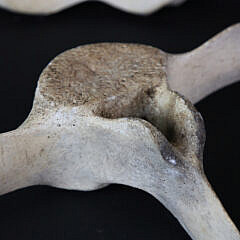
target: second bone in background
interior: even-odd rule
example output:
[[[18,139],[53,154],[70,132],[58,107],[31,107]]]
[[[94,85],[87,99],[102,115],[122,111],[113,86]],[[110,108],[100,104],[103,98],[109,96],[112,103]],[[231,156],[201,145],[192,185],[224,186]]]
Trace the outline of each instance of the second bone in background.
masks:
[[[32,110],[30,115],[23,125],[14,131],[1,135],[1,194],[31,185],[42,184],[68,189],[83,190],[91,190],[100,188],[112,183],[121,183],[145,190],[154,196],[166,206],[179,221],[192,238],[197,240],[212,239],[240,239],[238,231],[230,219],[212,190],[203,172],[202,161],[202,154],[205,137],[203,122],[200,115],[189,102],[168,88],[167,80],[170,73],[169,62],[169,55],[155,48],[133,44],[97,44],[83,46],[66,52],[54,59],[43,72],[40,78]],[[233,29],[238,29],[240,25],[227,29],[226,34],[236,33]]]
[[[28,14],[44,14],[42,15],[52,14],[80,3],[87,1],[88,0],[0,0],[0,6],[9,10],[21,13]],[[120,9],[127,12],[138,14],[149,14],[157,10],[166,5],[178,5],[186,0],[127,0],[98,0]]]

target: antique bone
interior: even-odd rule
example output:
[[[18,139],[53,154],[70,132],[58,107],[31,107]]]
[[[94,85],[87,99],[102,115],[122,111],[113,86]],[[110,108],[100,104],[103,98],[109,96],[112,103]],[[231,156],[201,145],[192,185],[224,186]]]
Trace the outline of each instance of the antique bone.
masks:
[[[0,195],[27,186],[42,184],[68,189],[83,190],[91,190],[98,189],[113,183],[123,184],[138,188],[148,192],[164,204],[178,220],[191,237],[196,240],[240,240],[240,234],[228,216],[204,175],[202,163],[202,155],[205,138],[204,124],[200,114],[196,110],[189,101],[170,89],[168,85],[168,75],[170,86],[177,82],[171,69],[176,65],[177,57],[171,56],[153,47],[135,44],[103,43],[82,46],[65,52],[56,57],[46,68],[40,76],[31,113],[24,123],[20,127],[13,131],[1,134],[0,139]],[[234,40],[239,30],[239,24],[220,35],[209,43],[197,49],[200,53],[206,51],[207,46],[219,46],[220,42],[228,36],[233,34]],[[229,66],[225,62],[215,63],[209,62],[215,66]],[[213,80],[211,74],[205,83],[211,84],[219,78]],[[205,90],[194,100],[199,99],[210,92]],[[222,81],[214,85],[217,89],[224,85]],[[195,96],[192,91],[186,91],[191,98]],[[224,69],[220,68],[217,74],[224,73]],[[225,55],[226,62],[230,60],[230,56]],[[216,56],[210,55],[210,59],[216,60]],[[192,59],[197,61],[193,53]],[[202,64],[203,71],[206,66]],[[231,70],[236,70],[234,65]]]
[[[9,10],[27,14],[52,14],[80,3],[88,0],[0,0],[0,6]],[[116,7],[124,11],[137,14],[149,14],[161,8],[166,5],[178,5],[186,0],[127,0],[98,0],[108,4],[114,7]]]

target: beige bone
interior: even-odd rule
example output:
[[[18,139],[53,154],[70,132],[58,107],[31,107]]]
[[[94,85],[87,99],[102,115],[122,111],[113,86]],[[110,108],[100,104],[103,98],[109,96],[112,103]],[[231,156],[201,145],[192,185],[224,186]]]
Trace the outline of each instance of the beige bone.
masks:
[[[215,91],[223,87],[240,80],[240,24],[238,23],[228,28],[211,39],[198,48],[188,53],[176,55],[169,55],[168,60],[168,81],[171,88],[181,93],[190,100],[195,103]]]
[[[82,46],[68,51],[55,58],[47,67],[40,76],[32,110],[26,121],[14,131],[0,135],[0,193],[3,194],[26,186],[42,184],[68,189],[83,190],[92,190],[100,188],[112,183],[126,184],[147,191],[164,204],[179,221],[192,238],[196,240],[240,240],[240,234],[228,216],[209,184],[204,174],[202,164],[202,154],[205,137],[205,132],[201,116],[195,109],[190,102],[169,89],[167,81],[168,76],[174,76],[171,72],[171,56],[155,48],[134,44],[107,43]],[[171,77],[170,87],[174,82],[174,77]],[[233,27],[224,34],[231,34]],[[234,28],[239,29],[239,25]]]

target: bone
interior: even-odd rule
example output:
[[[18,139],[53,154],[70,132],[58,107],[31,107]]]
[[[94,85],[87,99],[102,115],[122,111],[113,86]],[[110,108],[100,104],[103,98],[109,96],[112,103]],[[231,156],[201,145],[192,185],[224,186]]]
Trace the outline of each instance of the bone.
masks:
[[[205,97],[221,88],[240,80],[240,25],[239,23],[228,28],[208,41],[198,48],[188,53],[176,55],[169,55],[168,62],[168,81],[171,89],[175,90],[182,94],[194,103],[198,102]]]
[[[160,50],[149,46],[134,44],[108,43],[101,43],[82,46],[65,52],[56,57],[44,70],[40,77],[36,91],[32,110],[29,116],[17,130],[0,135],[0,179],[1,183],[0,193],[4,194],[17,189],[32,185],[44,184],[60,188],[86,191],[102,188],[112,183],[123,184],[141,189],[151,194],[161,202],[178,220],[193,240],[239,240],[240,236],[238,231],[222,206],[207,180],[203,170],[202,156],[205,139],[204,123],[200,114],[189,101],[168,87],[168,55]]]
[[[17,12],[27,14],[38,14],[47,15],[56,13],[77,4],[87,1],[88,0],[20,0],[22,1],[16,0],[0,0],[0,6],[6,9]],[[101,0],[103,2],[127,12],[137,14],[150,14],[155,11],[167,5],[178,5],[186,0],[143,0],[133,1],[125,0]]]

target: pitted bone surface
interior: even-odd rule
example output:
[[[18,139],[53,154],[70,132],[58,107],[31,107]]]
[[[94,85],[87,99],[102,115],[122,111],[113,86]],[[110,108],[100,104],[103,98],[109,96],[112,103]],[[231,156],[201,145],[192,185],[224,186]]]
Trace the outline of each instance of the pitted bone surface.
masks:
[[[54,59],[43,72],[39,81],[39,91],[45,100],[49,102],[49,106],[55,105],[74,106],[86,106],[97,115],[110,118],[124,117],[136,114],[140,112],[143,105],[143,101],[153,88],[161,85],[166,78],[165,74],[166,55],[161,51],[155,48],[148,46],[133,44],[122,44],[102,43],[82,46],[63,53]]]
[[[207,239],[218,240],[240,240],[239,232],[229,218],[210,186],[204,174],[201,161],[205,136],[203,121],[200,115],[189,101],[170,89],[167,84],[167,75],[165,71],[166,62],[166,55],[159,50],[151,47],[133,44],[105,43],[84,46],[65,52],[54,59],[42,73],[37,88],[32,112],[23,125],[16,130],[8,133],[2,134],[0,138],[5,154],[0,155],[0,162],[7,163],[2,172],[3,179],[0,194],[31,185],[44,184],[67,189],[84,190],[95,190],[112,183],[123,184],[139,188],[150,193],[165,205],[179,221],[194,240],[203,240]]]

